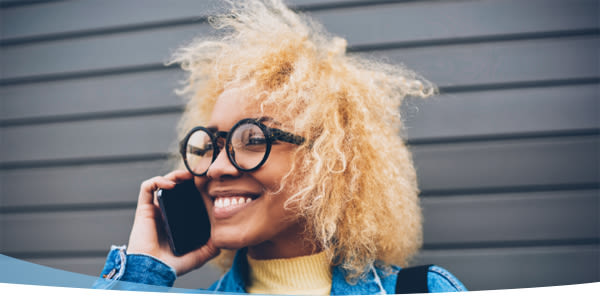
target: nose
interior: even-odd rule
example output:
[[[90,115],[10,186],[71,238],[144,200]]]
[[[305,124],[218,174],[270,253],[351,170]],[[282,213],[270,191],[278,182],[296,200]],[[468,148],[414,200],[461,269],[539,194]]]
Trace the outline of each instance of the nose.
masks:
[[[220,180],[229,177],[236,177],[241,174],[239,170],[231,163],[229,159],[226,151],[226,147],[221,147],[221,148],[214,162],[210,165],[208,170],[206,174],[210,179]]]

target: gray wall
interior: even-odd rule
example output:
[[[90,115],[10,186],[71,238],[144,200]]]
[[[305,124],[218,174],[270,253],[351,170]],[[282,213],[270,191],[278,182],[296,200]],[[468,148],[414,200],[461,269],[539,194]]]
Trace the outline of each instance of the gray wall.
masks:
[[[521,0],[429,1],[289,0],[293,4],[323,22],[329,30],[348,39],[351,50],[409,65],[440,86],[441,95],[431,100],[408,100],[404,108],[409,140],[415,156],[420,181],[425,218],[425,245],[416,263],[436,263],[449,268],[471,289],[521,288],[600,281],[599,167],[599,87],[600,81],[598,1]],[[88,274],[98,274],[110,245],[127,243],[140,181],[166,171],[165,159],[169,148],[174,145],[174,126],[183,104],[172,92],[182,74],[177,69],[162,66],[173,49],[197,35],[209,32],[206,15],[219,9],[214,0],[144,0],[16,1],[4,0],[0,2],[0,117],[1,139],[0,248],[2,253],[45,265]],[[207,287],[219,274],[206,266],[176,282],[179,287]]]

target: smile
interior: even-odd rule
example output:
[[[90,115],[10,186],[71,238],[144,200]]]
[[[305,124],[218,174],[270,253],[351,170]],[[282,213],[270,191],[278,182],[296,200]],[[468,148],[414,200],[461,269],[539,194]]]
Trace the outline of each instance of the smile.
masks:
[[[238,194],[239,195],[232,194],[229,195],[222,195],[214,197],[213,204],[213,215],[216,220],[223,219],[227,219],[235,215],[240,211],[253,204],[259,196],[258,195]]]
[[[240,197],[234,196],[232,197],[219,197],[214,200],[214,206],[218,208],[226,208],[234,206],[239,206],[253,202],[252,198],[248,197],[238,196]]]

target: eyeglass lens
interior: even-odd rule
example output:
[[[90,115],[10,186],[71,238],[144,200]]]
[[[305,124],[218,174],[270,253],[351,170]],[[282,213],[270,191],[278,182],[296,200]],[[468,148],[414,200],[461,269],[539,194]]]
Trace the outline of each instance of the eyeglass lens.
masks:
[[[229,149],[233,163],[238,168],[245,170],[249,170],[258,166],[263,159],[267,151],[267,140],[263,131],[257,124],[248,123],[237,126],[231,134]],[[212,163],[214,151],[220,151],[221,145],[214,145],[208,133],[202,130],[196,130],[189,138],[186,147],[185,153],[188,166],[194,174],[202,174],[206,172]]]

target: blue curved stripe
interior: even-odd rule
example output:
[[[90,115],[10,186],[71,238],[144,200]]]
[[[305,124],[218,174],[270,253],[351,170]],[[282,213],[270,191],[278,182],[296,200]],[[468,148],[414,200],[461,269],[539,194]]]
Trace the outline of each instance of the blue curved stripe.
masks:
[[[4,283],[36,285],[61,287],[84,288],[91,288],[98,280],[102,281],[106,279],[52,268],[36,264],[0,254],[0,282]],[[117,285],[113,285],[111,289],[120,290],[143,291],[181,293],[209,293],[209,291],[178,288],[172,288],[160,286],[156,286],[120,281]]]

